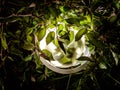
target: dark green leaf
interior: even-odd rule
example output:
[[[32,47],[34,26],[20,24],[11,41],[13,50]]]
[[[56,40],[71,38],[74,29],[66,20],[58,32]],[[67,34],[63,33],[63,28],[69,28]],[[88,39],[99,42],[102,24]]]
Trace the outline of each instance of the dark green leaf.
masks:
[[[83,35],[87,33],[87,29],[83,28],[84,29],[79,30],[76,35],[75,37],[75,41],[76,41],[80,40]]]
[[[68,22],[66,23],[73,24],[77,24],[77,26],[80,22],[80,19],[78,18],[69,18],[65,20]]]
[[[46,38],[46,43],[48,44],[52,41],[53,41],[55,36],[55,32],[51,31],[53,32],[49,32]]]
[[[80,57],[76,60],[83,61],[93,61],[89,58],[91,57],[82,56]]]
[[[98,41],[98,37],[97,33],[91,32],[87,34],[87,36],[89,40],[89,42],[99,48],[103,48],[104,46],[104,45],[99,39]]]
[[[117,19],[117,16],[113,16],[110,18],[110,22],[114,23],[113,22]]]
[[[66,51],[62,41],[58,41],[60,48],[64,51],[62,52],[66,53]]]
[[[52,15],[55,17],[57,16],[57,10],[56,12],[55,8],[49,7],[49,9]]]

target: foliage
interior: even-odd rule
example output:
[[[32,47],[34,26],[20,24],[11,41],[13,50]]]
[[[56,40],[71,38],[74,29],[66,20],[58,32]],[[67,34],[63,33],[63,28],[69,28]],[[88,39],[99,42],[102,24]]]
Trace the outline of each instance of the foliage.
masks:
[[[7,90],[11,89],[15,90],[30,89],[40,90],[38,89],[49,90],[62,90],[60,89],[69,90],[101,90],[108,89],[119,90],[120,88],[120,47],[119,48],[120,42],[120,18],[119,20],[120,12],[120,0],[50,0],[18,0],[20,1],[12,0],[2,0],[1,7],[0,25],[1,27],[0,31],[1,41],[1,50],[0,57],[1,55],[0,66],[0,88],[3,90]],[[55,45],[59,45],[65,51],[61,43],[67,42],[68,43],[72,42],[74,37],[77,42],[84,35],[86,35],[87,45],[90,49],[92,53],[93,52],[90,58],[86,57],[81,57],[84,61],[84,58],[88,58],[91,62],[85,71],[76,73],[71,75],[62,75],[54,72],[45,67],[40,61],[35,51],[36,49],[40,51],[38,47],[40,41],[45,37],[46,31],[49,27],[50,28],[58,27],[57,33],[58,31],[60,38],[55,40],[55,32],[50,32],[47,36],[46,41],[48,45],[51,41],[55,43]],[[41,51],[48,54],[45,56],[52,58],[51,53],[46,50]],[[75,37],[74,33],[68,29],[74,29],[78,31]],[[39,42],[36,42],[35,35],[37,36]]]

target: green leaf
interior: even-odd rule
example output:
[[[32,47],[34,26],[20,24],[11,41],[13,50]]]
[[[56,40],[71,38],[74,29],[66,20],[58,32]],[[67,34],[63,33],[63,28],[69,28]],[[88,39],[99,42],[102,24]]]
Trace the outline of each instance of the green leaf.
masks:
[[[49,50],[45,49],[43,49],[42,52],[41,56],[48,60],[53,60],[53,58],[52,54]]]
[[[58,47],[59,46],[58,39],[54,39],[53,42],[55,45],[56,46]]]
[[[52,41],[53,41],[55,36],[55,32],[53,31],[51,32],[49,32],[46,38],[46,43],[48,44]]]
[[[32,28],[28,28],[27,26],[26,31],[26,33],[27,35],[32,33],[33,31],[33,29]]]
[[[115,64],[118,65],[119,61],[119,57],[116,53],[111,50],[111,52],[115,61]]]
[[[32,36],[28,35],[25,37],[27,37],[27,41],[30,42],[32,42],[33,39]]]
[[[65,11],[64,10],[64,6],[62,6],[61,5],[60,10],[63,14]]]
[[[71,43],[73,41],[74,37],[74,32],[72,31],[70,31],[69,38]]]
[[[46,27],[48,28],[52,28],[51,29],[55,27],[55,25],[54,24],[50,24]]]
[[[39,41],[42,40],[46,33],[46,31],[43,27],[43,29],[39,30],[36,34]]]
[[[6,50],[8,47],[5,36],[2,36],[1,39],[2,47]]]
[[[68,58],[65,56],[62,58],[61,58],[59,62],[63,64],[68,64],[72,63],[72,60]]]
[[[32,60],[32,55],[29,55],[23,59],[26,61],[28,61]]]
[[[62,29],[63,31],[63,25],[61,23],[58,27],[58,31],[59,33]]]
[[[34,45],[33,44],[29,42],[25,42],[23,48],[23,49],[28,50],[33,50],[34,49]]]
[[[99,66],[101,69],[107,69],[107,65],[106,67],[105,63],[100,63]]]
[[[84,29],[79,30],[76,35],[75,37],[75,41],[76,41],[80,40],[83,35],[87,33],[87,29],[83,28]]]

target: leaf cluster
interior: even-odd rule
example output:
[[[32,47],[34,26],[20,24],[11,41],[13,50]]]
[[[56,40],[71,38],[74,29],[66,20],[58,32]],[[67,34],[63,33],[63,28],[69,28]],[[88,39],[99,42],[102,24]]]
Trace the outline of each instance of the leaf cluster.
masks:
[[[0,58],[1,56],[0,65],[0,90],[7,90],[11,89],[15,90],[32,89],[40,90],[38,89],[51,90],[62,90],[60,89],[69,90],[99,90],[110,89],[119,90],[120,88],[120,46],[119,48],[120,42],[120,37],[119,39],[120,33],[120,0],[50,0],[18,0],[20,1],[12,0],[2,0],[1,2],[0,9],[1,13],[0,18],[0,29],[1,47]],[[40,51],[39,46],[39,42],[44,38],[46,34],[46,30],[54,27],[58,27],[57,33],[59,34],[59,38],[55,39],[55,35],[54,31],[49,33],[46,38],[46,43],[48,44],[52,42],[57,46],[59,46],[66,53],[66,48],[62,43],[70,44],[75,38],[75,41],[79,41],[83,35],[86,35],[86,44],[89,48],[91,52],[91,57],[80,57],[79,59],[82,61],[86,60],[90,61],[90,63],[85,71],[79,72],[72,75],[64,75],[58,74],[50,70],[43,65],[40,60],[36,52],[36,49]],[[51,52],[47,51],[48,50],[43,50],[44,55],[48,58],[52,58]],[[70,29],[74,29],[78,32],[75,36],[73,31],[70,31]],[[67,62],[64,59],[63,62]],[[37,36],[37,41],[36,39]]]

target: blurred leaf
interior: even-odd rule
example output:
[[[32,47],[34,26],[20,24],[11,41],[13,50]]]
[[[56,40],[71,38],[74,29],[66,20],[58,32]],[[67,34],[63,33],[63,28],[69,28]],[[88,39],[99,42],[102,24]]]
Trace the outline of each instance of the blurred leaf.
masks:
[[[115,61],[115,64],[118,65],[119,59],[118,55],[114,52],[111,50],[111,52]]]
[[[35,53],[33,56],[34,60],[36,64],[36,69],[41,68],[42,63],[41,62],[39,56]],[[42,72],[42,71],[41,70],[41,72]]]
[[[58,40],[59,45],[61,49],[62,49],[65,54],[66,52],[66,51],[62,41]]]
[[[88,33],[87,32],[87,36],[88,38],[90,43],[91,43],[97,47],[100,48],[104,48],[104,44],[99,40],[98,39],[98,33],[92,32]]]
[[[56,12],[55,8],[51,7],[49,7],[50,12],[53,16],[54,17],[58,16],[57,15],[57,10]]]
[[[63,14],[65,11],[64,10],[64,6],[62,6],[61,5],[60,10]]]
[[[67,20],[66,18],[67,23],[72,24],[74,24],[79,25],[80,21],[80,19],[78,18],[68,18]]]
[[[14,60],[12,57],[8,56],[8,60],[9,58],[11,61],[15,61]]]
[[[85,28],[82,29],[77,32],[77,33],[75,37],[75,41],[76,41],[80,40],[83,35],[87,33],[87,29]]]
[[[33,50],[34,49],[34,45],[33,44],[29,42],[25,42],[23,48],[23,49],[28,50]]]
[[[43,27],[43,29],[39,30],[36,34],[39,41],[43,39],[46,33],[46,31]]]
[[[41,56],[48,60],[54,60],[52,54],[49,50],[45,49],[43,49],[42,51],[43,55],[42,53]]]
[[[76,60],[83,61],[92,61],[90,57],[82,56],[80,57]]]
[[[110,18],[110,22],[114,23],[113,22],[117,19],[117,16],[113,16],[111,17]]]
[[[59,62],[63,64],[68,64],[72,63],[72,60],[68,58],[65,56],[62,58],[61,58]]]
[[[51,32],[49,32],[46,38],[46,43],[48,44],[52,41],[53,41],[55,36],[55,32],[53,31]]]
[[[64,28],[62,24],[61,23],[58,27],[58,31],[59,33],[62,29],[63,31],[63,27]]]
[[[28,61],[32,60],[32,55],[29,55],[25,57],[24,60],[27,61]]]
[[[1,38],[2,47],[6,50],[8,47],[5,36],[3,35]]]
[[[87,25],[88,23],[88,21],[86,20],[81,20],[80,23],[80,25]]]
[[[17,11],[17,14],[21,13],[27,8],[23,7]]]
[[[58,47],[59,46],[58,39],[54,39],[53,42],[55,45],[56,46]]]
[[[69,37],[71,43],[74,39],[74,31],[70,31],[70,34]]]
[[[107,69],[106,65],[104,63],[100,63],[99,66],[101,69]]]
[[[31,28],[27,27],[26,29],[26,33],[27,35],[32,33],[33,32],[33,28]]]
[[[49,24],[47,27],[52,29],[53,28],[56,26],[53,24]]]
[[[27,35],[27,40],[28,42],[32,42],[33,38],[31,37],[33,36]]]
[[[74,53],[75,49],[76,48],[68,48],[67,51],[67,56],[68,58],[72,58],[75,52]]]

